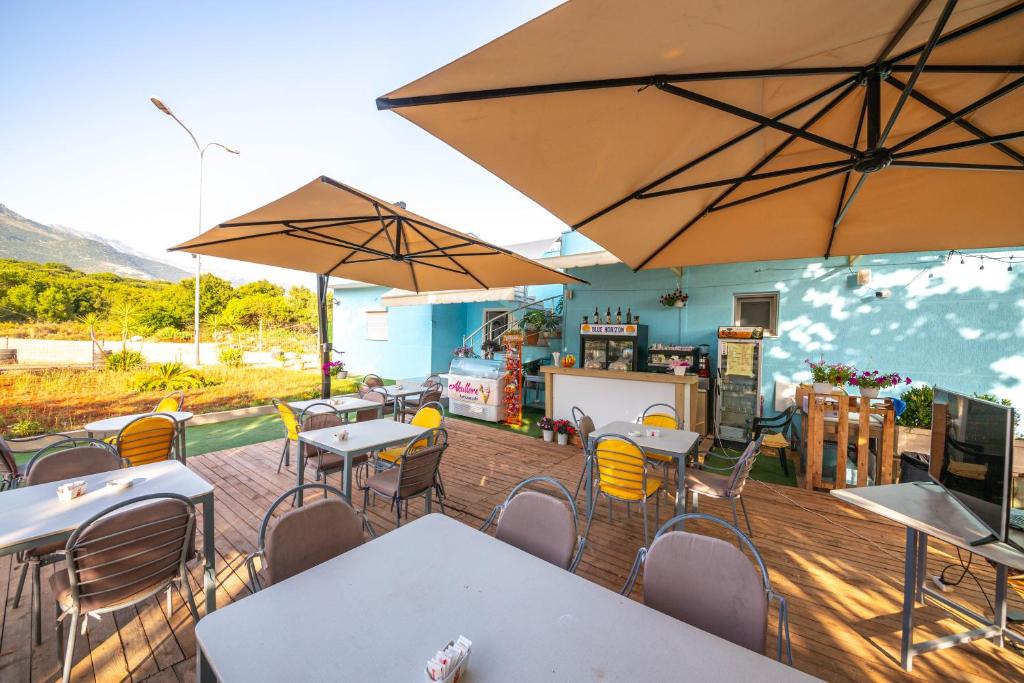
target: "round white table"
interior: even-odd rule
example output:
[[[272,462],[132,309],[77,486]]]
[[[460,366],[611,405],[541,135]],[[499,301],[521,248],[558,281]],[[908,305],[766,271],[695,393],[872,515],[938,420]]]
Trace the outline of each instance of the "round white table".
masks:
[[[120,432],[130,422],[141,417],[150,416],[156,413],[146,412],[103,419],[86,424],[84,428],[88,436],[92,437],[96,434],[107,434]],[[166,415],[172,418],[176,424],[175,449],[178,460],[184,463],[186,457],[185,426],[195,415],[191,412],[185,411],[161,412],[160,415]]]

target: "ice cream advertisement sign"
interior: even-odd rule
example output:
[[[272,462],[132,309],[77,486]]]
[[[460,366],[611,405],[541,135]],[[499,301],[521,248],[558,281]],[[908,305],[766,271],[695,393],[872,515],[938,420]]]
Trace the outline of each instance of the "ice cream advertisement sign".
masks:
[[[498,398],[496,389],[496,383],[492,380],[475,380],[471,378],[450,378],[448,384],[448,394],[450,398],[465,402],[474,402],[487,405],[498,405]]]

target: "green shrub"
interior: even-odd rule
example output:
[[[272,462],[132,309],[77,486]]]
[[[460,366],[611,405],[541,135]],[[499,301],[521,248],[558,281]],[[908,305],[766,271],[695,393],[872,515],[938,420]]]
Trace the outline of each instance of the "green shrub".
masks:
[[[243,351],[239,348],[231,347],[227,347],[220,350],[219,355],[219,360],[221,364],[230,367],[240,367],[243,363]]]
[[[157,341],[170,342],[182,342],[191,340],[191,333],[170,326],[166,326],[157,330],[151,337]]]
[[[6,432],[7,438],[21,438],[33,436],[43,433],[45,430],[41,422],[31,418],[29,412],[23,409],[15,410],[16,421],[9,426],[0,418],[0,433]]]
[[[905,412],[896,420],[897,424],[905,427],[922,428],[931,428],[932,412],[933,390],[931,386],[925,385],[910,388],[902,393],[900,397],[907,405]]]
[[[135,388],[140,391],[168,391],[192,389],[212,385],[213,383],[197,370],[185,367],[182,363],[163,363],[153,368],[151,372],[138,376],[135,381]]]
[[[141,367],[145,362],[145,358],[140,352],[128,349],[124,349],[126,350],[114,352],[107,356],[106,361],[107,369],[112,371],[125,372]]]

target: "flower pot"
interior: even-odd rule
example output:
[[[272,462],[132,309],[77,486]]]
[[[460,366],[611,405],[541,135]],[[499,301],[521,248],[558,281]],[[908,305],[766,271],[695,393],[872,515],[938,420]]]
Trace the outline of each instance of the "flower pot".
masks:
[[[342,370],[337,373],[336,376],[339,379],[346,379],[348,375],[348,371]]]
[[[673,373],[678,376],[685,376],[688,368],[685,366],[678,366],[673,368]]]
[[[552,442],[554,434],[553,430],[542,430],[542,435],[545,442]]]
[[[812,386],[815,393],[820,394],[829,394],[833,393],[834,386],[827,382],[814,382]]]
[[[529,331],[525,333],[525,345],[534,346],[538,344],[540,335],[540,331]]]
[[[866,398],[873,399],[878,397],[880,391],[880,387],[860,387],[860,395]]]
[[[557,433],[557,441],[558,445],[563,446],[567,445],[568,443],[569,434],[565,433]]]
[[[684,307],[685,303],[684,301],[680,300],[676,300],[673,305],[676,308],[680,308]]]

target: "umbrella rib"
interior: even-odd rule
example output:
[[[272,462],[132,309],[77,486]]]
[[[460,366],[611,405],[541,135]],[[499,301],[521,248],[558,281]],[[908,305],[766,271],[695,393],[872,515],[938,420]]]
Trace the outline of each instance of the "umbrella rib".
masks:
[[[824,256],[827,260],[830,256],[838,226],[838,219],[847,192],[850,174],[848,173],[844,175],[840,194],[837,201],[836,214],[833,221],[828,242]],[[853,146],[856,147],[860,137],[868,110],[868,103],[869,97],[865,95],[855,131]]]
[[[480,280],[477,276],[470,272],[452,256],[446,254],[447,258],[466,275],[470,277],[486,290],[490,288]],[[445,250],[440,247],[414,224],[411,226],[420,236],[435,248],[443,252]],[[423,265],[445,269],[444,267],[425,261],[416,261]]]
[[[390,223],[386,222],[381,213],[379,203],[373,201],[373,205],[380,223],[383,228],[383,232],[393,253],[395,250],[395,244],[391,237],[390,233],[387,232],[387,228],[394,224],[398,217],[394,215]]]
[[[650,183],[640,188],[629,195],[620,199],[572,226],[572,231],[578,229],[636,198],[638,194],[651,190],[678,175],[685,172],[746,139],[767,127],[764,123],[751,128],[680,166]],[[789,108],[776,116],[775,120],[780,120],[789,116],[843,87],[847,87],[847,92],[851,91],[856,85],[856,76],[842,80]]]
[[[683,193],[737,183],[743,183],[831,168],[851,164],[849,159],[838,160],[803,166],[783,169],[757,174],[748,174],[744,176],[713,181],[687,186],[646,193],[638,196],[637,199],[648,199]]]
[[[890,164],[894,167],[916,168],[946,170],[966,170],[999,171],[1024,172],[1024,166],[1014,165],[986,164],[978,164],[947,162],[936,162],[902,161],[898,160]]]
[[[421,256],[440,251],[437,247],[415,252],[409,251],[406,256]],[[454,249],[472,246],[479,246],[475,243],[470,241],[466,241],[461,244],[452,245],[445,248],[450,249]]]
[[[846,154],[856,154],[857,150],[830,139],[820,136],[756,113],[711,97],[666,83],[660,83],[655,86],[664,92],[717,109],[741,118],[764,124],[769,127],[776,129]]]
[[[638,270],[642,268],[665,249],[668,245],[687,231],[699,220],[705,216],[739,187],[742,183],[736,183],[721,193],[700,213],[692,218],[644,259],[634,270]],[[857,86],[856,81],[849,83],[847,87],[828,102],[805,122],[801,128],[808,129],[849,95]],[[757,163],[748,170],[748,174],[753,174],[776,156],[794,140],[796,136],[790,135]]]
[[[302,237],[323,244],[353,249],[366,253],[377,255],[387,255],[378,250],[360,245],[327,235],[323,235],[304,229],[293,226],[287,226],[292,229],[283,233],[287,236],[294,237]]]
[[[1024,76],[1009,83],[955,112],[950,113],[943,119],[894,145],[890,151],[896,152],[943,128],[951,123],[961,120],[965,116],[1012,92],[1024,84]]]
[[[1024,1],[1013,6],[1000,11],[994,14],[962,27],[943,36],[936,42],[936,46],[942,45],[949,42],[963,37],[994,24],[1009,18],[1024,10]],[[889,63],[899,62],[917,55],[924,49],[925,44],[906,51],[890,59]]]
[[[838,213],[834,221],[833,226],[832,239],[834,237],[841,222],[842,222],[865,183],[870,174],[866,173],[862,173],[849,197]],[[827,253],[831,254],[831,237],[830,244]]]
[[[922,93],[918,90],[914,90],[911,95],[915,100],[943,116],[953,115],[951,111]],[[991,135],[977,126],[962,119],[956,119],[954,123],[979,138],[987,138]],[[996,143],[992,145],[1011,158],[1024,165],[1024,156],[1003,143]],[[890,75],[886,80],[893,87],[901,88],[905,85],[898,79]]]
[[[894,127],[895,123],[931,53],[941,37],[946,24],[956,6],[958,0],[947,0],[927,42],[920,53],[917,63],[911,72],[906,84],[878,140],[876,147],[882,147]]]
[[[219,224],[217,228],[246,227],[256,227],[270,225],[281,225],[286,222],[293,223],[344,222],[338,224],[344,224],[376,221],[378,219],[373,216],[348,216],[344,217],[316,218],[300,219],[274,220],[247,222],[232,222]]]
[[[875,65],[883,63],[890,53],[902,39],[932,0],[919,0],[918,4],[916,5],[897,31],[881,51],[875,61]]]
[[[738,199],[715,207],[707,210],[708,213],[723,210],[731,207],[749,202],[763,197],[772,195],[835,176],[841,173],[848,173],[853,170],[852,165],[826,171],[820,174],[799,180],[792,183]]]
[[[328,272],[329,274],[342,265],[351,262],[349,261],[356,253],[360,253],[353,249],[344,257],[335,264]],[[384,231],[387,229],[387,224],[385,224],[375,232],[359,246],[365,247]]]
[[[1024,130],[1019,130],[1009,133],[1001,134],[975,140],[966,141],[906,151],[897,154],[893,156],[894,160],[898,159],[901,160],[906,158],[962,149],[985,145],[994,145],[998,143],[1024,138]]]

